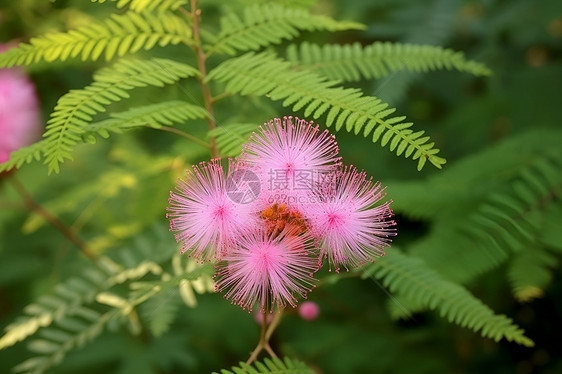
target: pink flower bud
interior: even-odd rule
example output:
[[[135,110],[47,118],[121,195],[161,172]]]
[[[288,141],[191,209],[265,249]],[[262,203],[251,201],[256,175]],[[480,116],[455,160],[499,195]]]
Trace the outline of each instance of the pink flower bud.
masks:
[[[254,313],[254,318],[256,322],[260,325],[263,323],[263,316],[262,312],[258,311]],[[268,313],[267,316],[267,321],[269,325],[273,320],[273,316],[274,317],[272,313]]]
[[[307,321],[312,321],[316,319],[318,317],[320,310],[319,306],[314,302],[310,301],[304,301],[300,306],[298,310],[299,314],[301,318]]]

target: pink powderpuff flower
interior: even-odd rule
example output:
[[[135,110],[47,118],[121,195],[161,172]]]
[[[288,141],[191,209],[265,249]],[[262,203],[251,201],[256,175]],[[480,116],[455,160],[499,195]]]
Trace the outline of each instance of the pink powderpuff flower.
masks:
[[[293,205],[307,201],[306,197],[310,195],[318,181],[324,176],[334,171],[340,164],[339,150],[334,136],[327,131],[321,131],[318,126],[303,120],[289,116],[282,119],[277,118],[262,125],[258,131],[253,134],[247,143],[243,145],[243,149],[240,159],[249,164],[260,177],[263,193],[259,196],[263,207],[275,203]]]
[[[208,163],[202,162],[197,166],[193,166],[191,171],[186,171],[187,175],[185,180],[178,180],[175,191],[171,191],[167,216],[170,220],[170,231],[176,231],[175,237],[178,242],[182,242],[182,253],[191,250],[190,256],[201,262],[211,260],[220,260],[229,246],[233,245],[243,228],[253,223],[255,215],[251,214],[251,205],[238,204],[228,196],[227,185],[227,179],[220,159],[215,159]],[[229,175],[241,167],[235,162],[229,158],[228,169]]]
[[[330,264],[339,272],[340,266],[349,267],[358,267],[372,261],[376,258],[384,255],[384,247],[389,245],[390,237],[395,235],[394,221],[388,220],[392,215],[390,201],[378,206],[374,205],[385,196],[379,182],[373,183],[372,178],[367,179],[364,171],[359,172],[355,167],[349,166],[335,173],[324,185],[320,204],[309,204],[306,208],[306,216],[314,236],[319,242],[321,259],[327,257]]]
[[[39,136],[40,128],[40,112],[39,103],[33,84],[21,69],[0,69],[0,163],[8,161],[10,157],[10,153],[30,144]],[[7,48],[4,46],[0,45],[0,53],[4,52]]]
[[[297,301],[297,296],[305,298],[307,293],[312,290],[315,280],[312,276],[318,268],[318,258],[313,252],[315,248],[313,239],[308,232],[298,235],[299,231],[292,226],[288,226],[280,233],[276,235],[269,234],[264,228],[257,228],[248,232],[240,237],[236,246],[232,248],[224,258],[224,262],[218,264],[215,279],[217,291],[225,293],[225,298],[251,312],[257,302],[260,311],[271,311],[275,308],[281,310],[288,304],[295,308]]]
[[[300,305],[298,310],[299,316],[303,319],[307,321],[311,321],[316,320],[320,312],[320,310],[319,306],[315,302],[309,301],[305,301]]]

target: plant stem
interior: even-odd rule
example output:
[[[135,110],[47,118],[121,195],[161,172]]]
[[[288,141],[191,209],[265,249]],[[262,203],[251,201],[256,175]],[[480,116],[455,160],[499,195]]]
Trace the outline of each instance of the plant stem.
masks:
[[[268,343],[273,333],[280,323],[283,315],[283,310],[276,314],[268,329],[267,330],[265,338]]]
[[[219,101],[223,99],[231,96],[231,93],[229,92],[224,92],[212,98],[212,102],[214,103]]]
[[[173,127],[166,126],[162,126],[158,128],[156,129],[158,129],[179,135],[192,141],[206,148],[210,149],[211,145],[210,144],[205,142],[190,134]]]
[[[206,70],[206,56],[201,45],[201,42],[199,28],[199,18],[201,13],[200,9],[197,9],[198,0],[191,0],[191,13],[193,20],[193,37],[195,41],[194,51],[196,55],[198,67],[200,74],[199,80],[202,90],[205,107],[209,115],[207,119],[209,130],[212,130],[216,128],[216,123],[213,110],[213,101],[209,86],[205,81],[207,75]],[[211,158],[218,158],[219,156],[215,138],[213,136],[210,140]]]
[[[39,215],[62,234],[80,250],[85,256],[94,261],[96,261],[96,257],[85,242],[71,229],[62,221],[57,217],[53,215],[40,205],[34,201],[32,197],[21,182],[14,176],[9,178],[15,189],[21,197],[26,207],[31,211]]]
[[[279,324],[281,320],[282,316],[282,311],[276,314],[272,322],[268,325],[267,321],[268,313],[264,310],[262,313],[262,321],[260,335],[260,339],[256,347],[250,356],[246,363],[249,364],[256,360],[260,353],[265,349],[272,358],[278,358],[278,357],[271,347],[269,341],[273,333]]]
[[[275,358],[279,358],[278,357],[271,347],[269,343],[266,343],[265,348],[265,350],[269,353],[271,357]]]
[[[267,323],[267,312],[265,309],[262,313],[262,321],[260,333],[260,339],[256,347],[250,356],[246,363],[249,364],[256,360],[259,354],[265,347],[267,343],[266,341]]]

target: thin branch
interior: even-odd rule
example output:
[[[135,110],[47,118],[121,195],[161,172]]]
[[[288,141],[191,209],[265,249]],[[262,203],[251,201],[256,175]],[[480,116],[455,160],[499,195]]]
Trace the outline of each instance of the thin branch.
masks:
[[[183,7],[179,7],[178,10],[183,14],[190,19],[192,18],[192,15],[188,10]]]
[[[0,209],[20,209],[22,208],[22,204],[9,201],[0,201]]]
[[[259,354],[268,344],[266,340],[267,324],[267,312],[265,309],[262,313],[262,321],[260,333],[260,339],[256,347],[250,356],[246,363],[250,364],[256,360],[259,355]]]
[[[24,203],[29,210],[39,215],[62,234],[80,250],[85,256],[94,261],[96,261],[96,256],[82,239],[62,221],[57,217],[53,215],[40,205],[34,201],[32,197],[21,182],[14,176],[9,178],[15,189],[21,197]]]
[[[215,103],[223,99],[231,96],[232,94],[229,92],[224,92],[212,98],[212,102]]]
[[[197,59],[198,68],[200,72],[199,80],[202,90],[205,107],[209,115],[207,119],[209,130],[212,130],[216,128],[216,123],[213,110],[213,101],[209,86],[205,81],[207,75],[206,70],[206,56],[201,45],[201,41],[199,27],[199,18],[201,14],[201,10],[197,8],[198,0],[191,0],[191,13],[193,21],[193,35],[195,42],[195,46],[194,48]],[[219,156],[216,140],[213,136],[210,141],[211,158],[218,158]]]
[[[264,310],[262,313],[262,321],[260,335],[260,340],[246,363],[249,364],[256,360],[259,355],[260,351],[266,350],[271,357],[276,358],[278,357],[271,347],[269,341],[273,333],[280,323],[283,315],[283,311],[278,312],[275,316],[270,324],[267,323],[268,312]]]
[[[278,357],[271,347],[269,343],[266,343],[265,346],[265,350],[269,353],[271,357],[275,358],[279,358]]]
[[[265,336],[266,342],[269,342],[273,333],[280,323],[282,319],[284,310],[280,310],[274,317],[273,320],[269,326]]]
[[[157,129],[176,134],[188,139],[206,148],[211,149],[211,144],[205,142],[190,134],[173,127],[166,126],[162,126],[158,128],[155,129]]]

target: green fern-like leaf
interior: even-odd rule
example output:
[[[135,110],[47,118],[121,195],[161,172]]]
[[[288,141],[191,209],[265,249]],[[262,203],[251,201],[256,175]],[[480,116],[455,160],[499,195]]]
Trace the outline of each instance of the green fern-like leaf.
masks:
[[[64,318],[82,305],[93,301],[97,292],[104,287],[108,274],[97,269],[88,269],[84,271],[84,276],[79,278],[72,278],[65,282],[57,286],[52,294],[40,297],[36,302],[27,306],[23,311],[27,316],[22,318],[6,327],[6,333],[0,339],[0,350],[11,346],[33,334],[40,329],[51,325],[55,320],[59,320]]]
[[[390,316],[393,320],[397,320],[402,319],[407,320],[413,318],[413,314],[429,310],[422,300],[409,298],[402,295],[395,294],[392,298],[388,299],[386,303],[386,308]]]
[[[278,44],[284,39],[292,39],[296,37],[303,31],[327,30],[332,31],[352,29],[363,29],[363,25],[353,22],[341,22],[322,15],[312,15],[306,9],[288,8],[276,4],[268,5],[254,5],[245,9],[242,18],[235,13],[231,13],[221,19],[221,31],[217,38],[208,50],[208,54],[218,53],[234,55],[238,51],[257,50],[271,44]]]
[[[549,204],[545,213],[544,222],[541,233],[540,242],[548,248],[562,254],[562,230],[559,229],[562,227],[562,205],[559,200],[557,204]],[[562,185],[560,188],[554,191],[555,196],[562,196]]]
[[[138,12],[142,12],[145,10],[154,11],[156,10],[161,12],[169,10],[176,10],[180,7],[189,3],[187,0],[109,0],[109,1],[113,2],[117,2],[116,6],[120,9],[128,6],[129,9]],[[108,0],[90,0],[93,2],[104,3]]]
[[[156,45],[163,46],[170,44],[191,43],[191,28],[180,18],[170,14],[164,14],[157,16],[147,13],[129,12],[123,15],[113,15],[101,23],[97,23],[79,28],[65,33],[53,33],[31,39],[29,44],[20,44],[18,48],[14,48],[0,55],[0,67],[10,67],[14,65],[29,65],[43,60],[49,62],[57,60],[64,61],[69,58],[80,57],[83,61],[90,60],[97,60],[103,53],[107,62],[115,56],[123,56],[128,53],[133,53],[142,49],[147,50],[152,48]]]
[[[426,237],[419,239],[409,247],[410,252],[422,258],[443,276],[457,282],[464,283],[507,262],[512,256],[529,246],[534,247],[540,246],[539,241],[549,249],[561,248],[562,237],[559,229],[562,219],[556,220],[556,212],[561,206],[558,196],[562,195],[562,156],[559,145],[562,140],[562,132],[555,130],[540,130],[526,133],[500,143],[494,147],[466,158],[426,181],[412,182],[389,181],[389,197],[394,200],[393,208],[404,215],[432,221],[430,232]]]
[[[75,144],[80,141],[80,136],[85,130],[93,115],[105,111],[105,106],[129,97],[128,91],[136,87],[155,86],[160,87],[178,81],[179,79],[197,75],[197,71],[191,66],[170,60],[163,59],[141,60],[125,60],[118,61],[112,68],[103,69],[94,75],[94,83],[84,89],[71,91],[60,98],[48,122],[44,136],[46,142],[45,163],[49,165],[49,172],[59,172],[59,165],[67,159],[72,159],[71,152]]]
[[[284,360],[277,358],[270,359],[266,357],[263,361],[263,363],[258,361],[250,365],[243,362],[240,362],[238,367],[232,367],[230,371],[225,369],[221,370],[221,374],[239,374],[243,373],[256,374],[313,374],[313,370],[309,368],[303,363],[296,360],[285,357]],[[212,374],[220,374],[215,372]]]
[[[75,316],[60,320],[57,327],[44,330],[42,334],[42,338],[31,341],[28,346],[29,350],[38,355],[26,360],[13,368],[13,372],[19,372],[27,374],[39,374],[43,373],[50,368],[60,363],[68,352],[72,350],[80,347],[99,336],[108,322],[118,316],[120,310],[112,310],[102,314],[90,309],[83,309],[83,312],[79,314],[79,319]]]
[[[173,322],[180,307],[182,298],[187,307],[196,307],[197,303],[193,290],[200,294],[214,291],[214,283],[211,276],[213,270],[212,266],[208,264],[201,266],[191,259],[187,259],[187,264],[183,264],[185,257],[176,252],[172,260],[174,276],[163,276],[161,281],[153,282],[136,282],[130,286],[136,290],[141,292],[157,288],[159,292],[153,296],[140,306],[140,315],[149,327],[152,332],[155,336],[159,336],[168,330]],[[186,292],[189,294],[186,298]]]
[[[372,142],[380,141],[382,146],[389,145],[390,150],[418,161],[418,170],[422,169],[427,160],[440,169],[446,160],[438,156],[439,149],[435,149],[428,136],[423,136],[424,131],[413,132],[411,122],[404,122],[405,116],[389,117],[396,111],[375,97],[363,96],[359,89],[347,89],[335,87],[336,83],[307,71],[298,72],[291,69],[290,63],[277,58],[269,53],[254,54],[249,53],[240,57],[230,59],[211,71],[207,78],[226,83],[226,91],[243,95],[261,95],[275,101],[284,99],[283,106],[292,107],[293,112],[304,109],[304,116],[316,119],[327,113],[326,126],[334,125],[337,132],[345,125],[346,130],[358,134],[362,132],[364,136],[372,136]]]
[[[97,259],[97,266],[86,266],[79,277],[74,277],[56,286],[52,292],[41,297],[35,302],[23,308],[25,315],[6,327],[6,332],[0,339],[0,350],[17,343],[36,333],[40,329],[49,327],[53,322],[68,318],[75,311],[94,301],[97,294],[114,286],[131,280],[140,278],[149,273],[158,272],[158,267],[155,262],[163,262],[170,259],[175,252],[175,248],[167,230],[163,228],[159,230],[151,230],[144,235],[138,237],[135,246],[119,250],[111,258],[104,256]],[[193,276],[199,276],[201,272],[200,268],[193,271]],[[189,277],[192,273],[183,276]],[[176,282],[182,281],[174,278]]]
[[[287,59],[297,66],[320,73],[330,79],[346,81],[357,81],[363,78],[367,79],[384,77],[395,71],[405,70],[419,72],[424,72],[443,69],[454,69],[480,76],[490,75],[491,71],[482,64],[471,60],[466,60],[463,53],[435,46],[379,42],[366,46],[357,43],[346,45],[318,45],[305,42],[299,46],[292,44],[287,50]]]
[[[180,296],[185,305],[191,308],[195,308],[197,305],[197,299],[195,293],[200,294],[215,292],[215,284],[211,276],[211,272],[207,274],[203,273],[197,280],[190,280],[183,278],[179,284],[178,288]],[[190,274],[198,268],[199,266],[196,261],[190,258],[184,260],[186,256],[181,256],[178,252],[172,259],[172,263],[175,276],[183,277],[187,274]]]
[[[21,148],[11,153],[9,160],[5,162],[0,164],[0,172],[2,172],[14,168],[19,169],[22,165],[31,163],[33,161],[39,161],[42,157],[47,144],[46,140],[43,140],[26,147]]]
[[[218,127],[208,132],[208,137],[215,137],[220,154],[224,157],[231,157],[238,156],[241,152],[243,144],[248,141],[251,135],[257,128],[256,124],[245,123],[243,124],[231,124]]]
[[[463,327],[467,327],[480,334],[484,337],[488,337],[498,341],[503,338],[527,346],[533,346],[534,344],[519,327],[513,324],[512,320],[502,315],[496,315],[491,309],[476,298],[462,286],[444,279],[426,265],[423,260],[402,254],[398,249],[394,248],[385,257],[363,269],[363,277],[374,277],[382,281],[383,285],[389,288],[390,292],[395,292],[406,297],[432,310],[438,310],[441,316]]]
[[[14,368],[14,371],[29,374],[40,374],[61,362],[67,353],[74,349],[79,348],[91,341],[101,334],[106,326],[110,328],[116,327],[124,321],[129,322],[132,333],[140,333],[140,328],[137,315],[134,308],[159,292],[156,288],[149,293],[133,296],[128,299],[123,299],[115,295],[107,293],[98,293],[95,300],[100,303],[110,305],[114,308],[103,314],[91,309],[82,307],[73,309],[66,317],[57,319],[56,326],[40,331],[41,338],[33,340],[28,345],[28,350],[38,355],[23,362]],[[145,269],[150,269],[149,262],[141,265],[136,269],[130,269],[111,278],[117,284],[130,278],[141,277],[147,273]]]
[[[96,135],[107,139],[111,133],[120,134],[126,131],[141,127],[146,127],[159,128],[164,125],[171,125],[184,123],[189,120],[196,119],[201,119],[208,116],[207,112],[201,107],[180,101],[170,101],[161,103],[149,105],[137,108],[133,108],[127,111],[119,113],[111,113],[109,119],[97,122],[87,124],[84,128],[81,137],[81,141],[92,143],[96,143]],[[39,161],[44,155],[45,151],[48,147],[48,143],[44,139],[30,146],[21,148],[11,154],[10,160],[0,165],[0,172],[14,168],[19,168],[23,165],[35,161]]]
[[[125,131],[141,127],[161,128],[163,126],[167,126],[184,123],[189,120],[206,118],[208,114],[205,109],[197,105],[190,104],[180,101],[175,100],[133,108],[121,113],[111,113],[109,119],[93,123],[87,125],[82,136],[83,139],[91,143],[96,143],[95,134],[104,138],[109,138],[111,132],[116,133],[121,133]]]
[[[507,180],[507,186],[499,185],[496,191],[489,191],[489,196],[482,202],[473,201],[471,209],[466,209],[463,215],[453,219],[443,220],[436,223],[430,236],[416,243],[412,250],[417,253],[448,279],[464,283],[476,276],[492,269],[503,263],[515,254],[534,244],[540,238],[545,215],[545,207],[549,204],[559,204],[559,202],[550,202],[554,190],[562,186],[562,154],[554,158],[548,154],[525,160],[527,167],[520,167],[512,179]]]
[[[211,263],[200,266],[173,276],[165,272],[159,263],[168,262],[176,251],[167,232],[162,230],[154,230],[138,238],[134,247],[122,249],[113,254],[111,258],[103,256],[98,259],[96,268],[92,265],[85,268],[82,276],[71,279],[56,287],[51,294],[43,296],[35,303],[25,308],[25,312],[31,316],[8,326],[6,334],[0,340],[0,349],[10,346],[28,337],[37,333],[38,337],[30,342],[29,349],[35,356],[28,359],[13,369],[28,374],[38,374],[60,363],[68,352],[82,346],[97,337],[106,326],[110,329],[119,327],[126,323],[134,333],[138,333],[140,328],[136,311],[138,306],[175,288],[183,281],[195,281],[203,275],[209,276],[213,269]],[[110,291],[116,285],[128,285],[130,291],[125,299]],[[112,309],[104,313],[99,313],[100,303]],[[148,275],[162,278],[156,281],[142,281]]]
[[[138,281],[131,284],[132,291],[130,295],[138,300],[143,300],[140,309],[141,316],[146,322],[154,335],[159,336],[169,329],[175,318],[180,306],[180,298],[181,288],[187,284],[192,284],[204,277],[209,280],[214,269],[211,264],[206,264],[194,268],[189,272],[183,272],[174,276],[164,273],[161,280],[157,281]]]
[[[319,1],[317,0],[239,0],[243,3],[248,5],[253,4],[270,5],[273,3],[282,5],[289,8],[302,8],[309,9]]]
[[[562,156],[559,145],[562,141],[562,131],[556,130],[534,130],[512,137],[490,148],[465,158],[451,166],[442,172],[422,182],[400,181],[393,181],[389,183],[393,188],[388,191],[389,197],[393,199],[393,209],[403,214],[417,218],[428,219],[434,219],[436,211],[441,213],[453,209],[465,212],[475,207],[475,201],[481,201],[487,199],[495,192],[505,192],[512,189],[514,183],[519,177],[524,169],[531,167],[528,171],[532,171],[533,163],[537,163],[537,172],[545,167],[539,163],[549,163],[562,164]],[[556,168],[550,169],[556,173],[548,172],[550,178],[557,177]],[[553,192],[558,193],[562,192],[562,188],[553,187]],[[538,178],[542,181],[546,176]]]
[[[147,325],[152,333],[157,337],[168,331],[175,318],[180,306],[180,300],[177,288],[170,288],[164,292],[160,292],[149,299],[139,307],[139,312],[142,319],[145,320]]]
[[[147,273],[160,271],[158,266],[148,260],[128,269],[123,269],[108,258],[104,257],[97,260],[100,268],[86,268],[83,272],[83,276],[72,278],[56,286],[52,293],[40,297],[36,302],[29,305],[24,309],[24,313],[28,315],[7,326],[5,335],[0,338],[0,350],[10,346],[25,339],[40,330],[50,326],[54,323],[78,332],[87,327],[84,323],[76,321],[75,314],[93,321],[97,318],[89,318],[94,312],[84,306],[92,302],[100,292],[127,281],[145,276]]]
[[[513,291],[515,297],[522,302],[527,302],[542,296],[545,288],[550,282],[553,276],[552,270],[558,263],[557,258],[542,248],[529,248],[524,251],[515,255],[509,266],[508,275]]]

